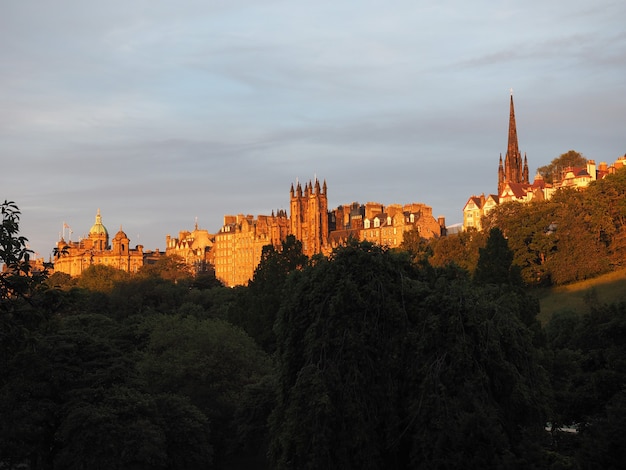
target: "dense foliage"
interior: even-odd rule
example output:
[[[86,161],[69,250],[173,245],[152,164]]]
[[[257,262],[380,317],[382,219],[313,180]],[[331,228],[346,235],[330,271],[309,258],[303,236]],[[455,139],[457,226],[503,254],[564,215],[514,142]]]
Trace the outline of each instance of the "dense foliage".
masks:
[[[279,249],[268,247],[249,287],[226,288],[209,275],[193,279],[174,258],[131,277],[116,270],[95,268],[75,280],[59,273],[32,272],[25,238],[19,235],[19,211],[14,203],[3,203],[0,261],[6,265],[1,277],[0,326],[0,468],[60,469],[351,468],[379,469],[428,468],[623,468],[626,464],[622,443],[626,410],[626,306],[593,303],[588,315],[558,314],[544,328],[537,322],[538,302],[524,290],[521,280],[552,279],[568,269],[580,278],[605,269],[591,266],[561,266],[557,255],[562,246],[576,251],[577,221],[588,230],[587,249],[605,250],[614,265],[623,251],[618,241],[626,211],[619,187],[624,177],[618,174],[582,194],[574,193],[528,212],[517,227],[507,217],[520,207],[503,207],[489,232],[470,232],[431,244],[409,234],[401,250],[394,251],[354,240],[327,257],[305,258],[299,242],[290,236]],[[606,211],[594,212],[588,194],[603,201]],[[571,199],[579,206],[576,214],[566,206]],[[562,432],[564,426],[576,426],[578,433]],[[532,226],[548,228],[536,235]]]
[[[293,276],[276,324],[278,351],[278,404],[272,416],[272,456],[274,468],[296,469],[431,468],[527,468],[529,455],[532,461],[532,437],[541,432],[546,417],[543,400],[544,378],[535,361],[531,332],[518,316],[518,310],[537,307],[522,294],[514,295],[495,287],[478,288],[458,269],[416,269],[408,257],[368,244],[355,242]]]
[[[513,265],[518,269],[523,283],[529,287],[561,285],[594,277],[609,271],[625,267],[626,253],[626,169],[621,169],[603,179],[592,182],[585,190],[559,189],[550,200],[526,203],[510,202],[498,205],[483,218],[484,232],[472,230],[431,241],[425,249],[423,242],[407,236],[402,248],[420,256],[434,266],[443,266],[453,263],[475,274],[481,249],[485,248],[489,232],[496,228],[504,235],[513,254]]]
[[[569,150],[569,151],[553,159],[550,164],[538,168],[536,172],[543,177],[546,182],[551,183],[562,180],[563,172],[570,168],[586,168],[587,159],[580,153],[574,150]]]

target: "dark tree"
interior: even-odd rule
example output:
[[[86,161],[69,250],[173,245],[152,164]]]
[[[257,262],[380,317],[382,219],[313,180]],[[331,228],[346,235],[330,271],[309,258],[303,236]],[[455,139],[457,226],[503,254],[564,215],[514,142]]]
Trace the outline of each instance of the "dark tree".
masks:
[[[271,420],[271,452],[273,469],[303,468],[527,468],[538,460],[534,449],[545,424],[544,378],[536,363],[533,334],[519,317],[519,312],[538,307],[521,293],[510,296],[502,286],[483,287],[471,284],[465,272],[451,266],[444,269],[416,268],[406,253],[387,251],[371,244],[354,242],[336,250],[328,260],[321,260],[290,277],[277,322],[278,403]]]
[[[275,335],[273,329],[276,316],[284,296],[284,286],[288,276],[291,272],[302,269],[308,263],[308,257],[302,253],[302,242],[296,239],[293,235],[288,235],[279,250],[272,245],[264,246],[259,264],[245,294],[240,297],[237,307],[232,309],[229,319],[234,323],[242,327],[266,352],[271,353],[275,350]]]
[[[485,248],[479,249],[479,257],[474,276],[475,282],[482,284],[513,284],[517,285],[521,284],[521,279],[519,275],[519,271],[513,264],[513,252],[509,249],[508,242],[498,227],[490,229]]]
[[[46,269],[40,272],[33,270],[29,260],[32,252],[27,246],[28,240],[23,236],[19,236],[19,224],[21,212],[14,202],[5,200],[0,206],[0,214],[2,218],[0,226],[0,308],[9,304],[3,302],[10,298],[18,298],[27,299],[31,297],[33,293],[47,278],[48,274]]]

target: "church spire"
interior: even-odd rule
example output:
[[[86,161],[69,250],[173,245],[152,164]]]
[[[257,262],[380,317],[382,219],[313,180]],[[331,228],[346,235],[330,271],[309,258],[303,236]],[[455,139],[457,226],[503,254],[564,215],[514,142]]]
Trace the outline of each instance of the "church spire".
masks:
[[[527,183],[527,162],[523,163],[521,154],[519,149],[512,88],[511,90],[510,102],[509,123],[507,151],[504,160],[503,169],[499,168],[498,189],[499,196],[507,183]]]
[[[517,133],[515,117],[513,95],[511,89],[510,106],[509,126],[508,137],[507,156],[516,159],[520,154],[519,150]]]

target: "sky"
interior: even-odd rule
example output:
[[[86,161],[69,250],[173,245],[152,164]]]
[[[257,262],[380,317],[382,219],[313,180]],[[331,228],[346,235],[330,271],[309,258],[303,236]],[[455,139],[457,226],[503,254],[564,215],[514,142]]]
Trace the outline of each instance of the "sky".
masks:
[[[499,155],[506,153],[510,94],[513,89],[520,151],[527,155],[531,175],[570,148],[597,162],[612,162],[626,153],[626,3],[622,0],[391,0],[106,0],[1,0],[0,11],[0,199],[15,201],[21,210],[20,230],[34,252],[47,259],[67,223],[73,241],[87,234],[99,208],[111,237],[122,227],[134,246],[165,250],[165,237],[198,227],[216,233],[226,214],[266,214],[289,207],[289,189],[294,182],[327,181],[329,209],[356,201],[386,204],[420,202],[433,207],[433,216],[444,216],[448,225],[462,222],[462,209],[470,196],[496,192]]]

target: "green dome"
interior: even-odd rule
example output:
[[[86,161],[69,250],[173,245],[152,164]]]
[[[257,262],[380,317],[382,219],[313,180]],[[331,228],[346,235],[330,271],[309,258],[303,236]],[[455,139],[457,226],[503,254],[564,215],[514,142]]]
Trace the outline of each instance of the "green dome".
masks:
[[[90,235],[104,235],[108,238],[108,232],[106,228],[102,223],[100,212],[99,208],[96,217],[95,223],[91,228],[89,232]]]

